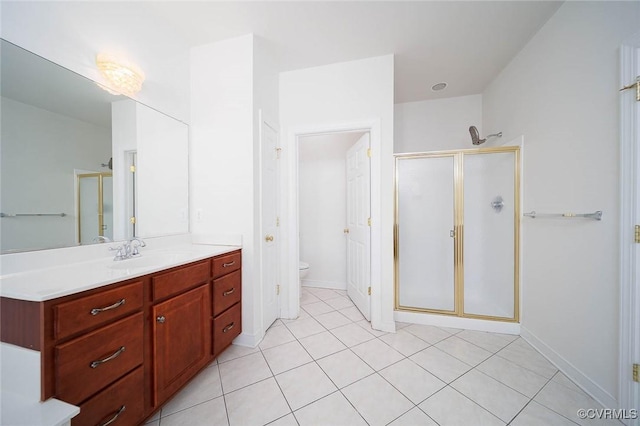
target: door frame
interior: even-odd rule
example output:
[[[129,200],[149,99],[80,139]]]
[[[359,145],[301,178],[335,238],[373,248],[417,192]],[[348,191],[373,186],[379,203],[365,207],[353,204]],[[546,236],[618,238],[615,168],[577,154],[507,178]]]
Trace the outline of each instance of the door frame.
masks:
[[[640,284],[638,278],[640,267],[636,262],[638,248],[635,242],[634,228],[636,224],[640,224],[640,212],[638,207],[640,203],[640,188],[637,183],[640,176],[640,139],[638,135],[640,127],[636,114],[637,102],[634,96],[629,91],[620,95],[620,172],[621,192],[620,233],[620,324],[619,393],[618,408],[627,409],[634,408],[634,401],[640,400],[640,386],[631,380],[631,364],[640,362]],[[640,32],[620,47],[620,87],[631,83],[640,73]],[[630,420],[625,424],[636,426],[640,425],[640,419]]]
[[[372,296],[370,297],[371,323],[374,328],[384,328],[382,321],[383,313],[381,283],[381,274],[380,261],[374,263],[373,259],[381,259],[381,222],[380,218],[381,200],[379,191],[372,190],[381,186],[381,163],[372,159],[381,152],[380,119],[366,121],[302,126],[290,129],[286,136],[286,146],[283,159],[286,163],[287,171],[287,176],[283,176],[282,190],[287,192],[286,196],[287,204],[282,206],[281,210],[285,224],[280,230],[282,239],[285,243],[281,248],[283,273],[281,276],[283,280],[281,314],[283,318],[297,318],[300,311],[299,267],[299,205],[298,186],[299,182],[298,161],[299,140],[301,137],[325,134],[351,132],[368,132],[370,136],[370,147],[372,151],[372,157],[370,173],[371,213],[371,245],[370,258]]]

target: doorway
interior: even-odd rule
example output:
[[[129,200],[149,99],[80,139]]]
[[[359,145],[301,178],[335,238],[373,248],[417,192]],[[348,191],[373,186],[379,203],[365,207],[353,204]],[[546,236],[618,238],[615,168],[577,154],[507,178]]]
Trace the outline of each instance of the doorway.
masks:
[[[78,244],[87,244],[98,242],[101,236],[109,240],[113,240],[113,182],[111,173],[86,173],[77,175],[77,193],[78,217],[77,221],[78,231]]]
[[[308,271],[298,284],[304,287],[312,287],[344,290],[368,321],[371,317],[370,295],[371,275],[371,231],[370,227],[371,207],[371,181],[369,152],[370,142],[370,133],[362,130],[305,135],[298,137],[298,202],[299,262],[308,266]]]

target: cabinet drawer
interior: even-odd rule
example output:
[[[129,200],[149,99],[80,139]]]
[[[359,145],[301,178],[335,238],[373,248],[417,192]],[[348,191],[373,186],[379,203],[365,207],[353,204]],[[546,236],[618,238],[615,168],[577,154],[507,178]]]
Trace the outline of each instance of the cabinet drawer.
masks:
[[[71,301],[59,304],[53,307],[54,313],[54,333],[56,339],[62,339],[76,333],[108,322],[116,318],[141,309],[143,302],[143,289],[142,280],[133,283]]]
[[[213,349],[213,356],[215,357],[227,347],[241,332],[241,304],[238,303],[226,311],[214,318]]]
[[[138,313],[55,347],[55,357],[56,397],[72,404],[76,405],[122,376],[143,362],[143,313]]]
[[[114,426],[136,425],[140,423],[144,415],[144,374],[142,366],[138,368],[113,384],[80,406],[80,413],[72,419],[71,426],[101,425],[110,424]]]
[[[194,264],[189,265],[173,271],[157,275],[152,278],[153,300],[159,300],[178,293],[202,283],[208,281],[210,277],[210,262],[208,260]]]
[[[241,252],[237,251],[226,255],[215,257],[213,260],[213,267],[212,274],[214,279],[226,274],[240,269],[241,265]]]
[[[241,297],[241,271],[237,270],[213,281],[213,293],[214,316],[217,316],[231,306],[240,301]]]

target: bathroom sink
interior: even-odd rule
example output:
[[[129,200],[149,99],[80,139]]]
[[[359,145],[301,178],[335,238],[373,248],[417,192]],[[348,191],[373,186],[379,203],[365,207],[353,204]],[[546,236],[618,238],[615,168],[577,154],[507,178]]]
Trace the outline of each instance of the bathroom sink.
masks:
[[[156,267],[161,267],[167,265],[172,265],[183,261],[187,261],[192,257],[192,253],[188,252],[166,252],[162,253],[158,253],[142,254],[141,256],[129,259],[119,261],[115,261],[109,264],[107,268],[121,270]]]

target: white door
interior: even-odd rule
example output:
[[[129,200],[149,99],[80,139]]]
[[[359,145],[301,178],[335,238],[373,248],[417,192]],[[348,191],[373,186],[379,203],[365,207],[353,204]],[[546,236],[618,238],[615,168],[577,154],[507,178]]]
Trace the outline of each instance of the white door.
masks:
[[[637,409],[640,398],[640,383],[633,379],[633,365],[640,365],[640,245],[634,237],[634,227],[640,226],[640,94],[636,95],[637,85],[621,92],[621,115],[622,141],[621,146],[622,180],[622,260],[622,280],[620,300],[621,324],[620,354],[620,387],[619,408],[628,410]],[[640,32],[621,48],[621,86],[630,86],[634,82],[640,83]],[[633,419],[624,419],[623,423],[630,426],[640,426],[640,416]]]
[[[263,314],[263,330],[267,329],[279,316],[278,278],[279,274],[278,267],[278,185],[278,160],[279,156],[277,127],[269,122],[260,114],[261,171],[260,203],[261,209],[261,274]]]
[[[347,291],[350,298],[366,319],[370,320],[370,234],[370,159],[368,155],[369,143],[369,134],[367,133],[357,141],[355,145],[348,150],[346,155],[347,179],[347,227],[345,231],[347,236]]]

